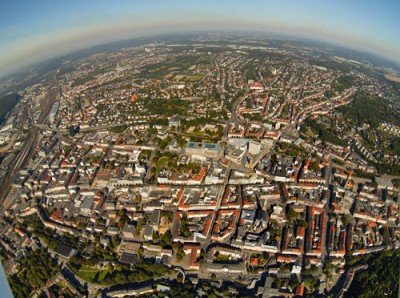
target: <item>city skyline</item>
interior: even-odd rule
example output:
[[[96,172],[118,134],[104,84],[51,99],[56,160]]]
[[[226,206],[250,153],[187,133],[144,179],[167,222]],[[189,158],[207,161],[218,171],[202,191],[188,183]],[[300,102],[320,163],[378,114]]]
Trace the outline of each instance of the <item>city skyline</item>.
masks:
[[[2,17],[0,21],[0,49],[3,54],[0,60],[0,76],[11,73],[25,66],[76,50],[100,44],[152,34],[169,33],[179,33],[200,30],[254,30],[312,39],[373,53],[400,62],[400,42],[397,37],[396,29],[400,24],[396,14],[400,7],[397,1],[383,1],[386,3],[365,3],[360,1],[323,3],[312,1],[273,3],[257,1],[251,4],[232,1],[189,3],[182,1],[167,2],[155,1],[137,4],[127,1],[120,1],[117,5],[104,2],[87,1],[79,4],[79,9],[74,3],[62,4],[45,1],[38,3],[5,3],[1,4]]]

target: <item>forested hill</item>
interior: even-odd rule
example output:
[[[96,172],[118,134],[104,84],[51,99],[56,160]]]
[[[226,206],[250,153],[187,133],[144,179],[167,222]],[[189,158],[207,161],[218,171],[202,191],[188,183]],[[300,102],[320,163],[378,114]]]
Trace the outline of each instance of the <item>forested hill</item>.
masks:
[[[8,94],[0,97],[0,126],[4,122],[6,114],[12,110],[18,102],[21,96],[17,93],[11,93],[13,94]]]
[[[357,273],[348,291],[345,295],[346,298],[355,297],[361,297],[370,298],[381,297],[394,298],[398,297],[399,286],[400,260],[400,251],[396,250],[392,250],[379,253],[378,255],[370,255],[357,264],[368,264],[368,269],[359,273]]]

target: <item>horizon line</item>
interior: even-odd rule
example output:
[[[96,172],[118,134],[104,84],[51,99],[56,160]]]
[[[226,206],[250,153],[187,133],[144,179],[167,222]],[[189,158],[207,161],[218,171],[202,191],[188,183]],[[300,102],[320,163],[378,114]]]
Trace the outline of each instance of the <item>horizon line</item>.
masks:
[[[40,58],[27,64],[8,71],[2,74],[0,72],[0,81],[19,73],[20,72],[28,71],[28,68],[36,67],[43,63],[56,59],[61,59],[74,54],[99,47],[137,40],[145,38],[157,37],[162,37],[178,35],[192,35],[210,33],[256,33],[271,37],[274,39],[280,38],[298,42],[316,42],[327,47],[336,47],[344,50],[348,50],[372,56],[373,57],[384,60],[400,70],[400,59],[371,50],[360,49],[343,43],[325,39],[287,32],[282,32],[257,29],[235,29],[201,29],[177,31],[165,32],[154,32],[152,33],[122,38],[115,40],[93,42],[92,44],[71,49],[61,53],[55,53],[45,58]],[[116,48],[111,51],[117,50]]]

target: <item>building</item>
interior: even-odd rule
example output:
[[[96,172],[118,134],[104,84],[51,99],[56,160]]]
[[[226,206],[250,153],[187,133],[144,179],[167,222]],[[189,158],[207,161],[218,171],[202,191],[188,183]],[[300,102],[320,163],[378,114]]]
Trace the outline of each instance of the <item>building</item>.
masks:
[[[126,223],[124,227],[121,232],[122,232],[122,236],[127,239],[134,239],[136,234],[136,227],[133,225],[129,225],[131,224]]]
[[[93,198],[93,196],[88,196],[90,197],[85,197],[80,207],[81,207],[81,212],[84,214],[89,215],[91,213],[94,201]]]
[[[212,158],[218,158],[220,152],[220,148],[219,144],[209,143],[190,142],[186,145],[185,149],[185,153],[191,155],[195,155],[204,156]]]
[[[237,274],[246,274],[246,265],[243,261],[238,263],[227,264],[221,263],[207,263],[206,266],[206,270],[213,273]]]
[[[248,144],[248,151],[250,155],[254,156],[258,154],[261,150],[262,146],[261,143],[250,140]]]
[[[199,258],[201,250],[200,248],[200,244],[185,244],[184,247],[184,252],[188,255],[189,255],[190,260],[189,263],[189,269],[192,270],[199,270],[200,268]]]
[[[57,102],[52,106],[52,108],[49,114],[48,118],[51,124],[53,124],[55,120],[55,118],[57,115],[60,105],[60,104],[61,103]]]
[[[73,248],[69,246],[62,243],[59,243],[56,250],[55,251],[56,254],[60,255],[60,256],[65,258],[69,258],[75,254],[76,252]]]
[[[180,119],[177,117],[171,117],[169,120],[169,127],[179,127],[180,125]]]

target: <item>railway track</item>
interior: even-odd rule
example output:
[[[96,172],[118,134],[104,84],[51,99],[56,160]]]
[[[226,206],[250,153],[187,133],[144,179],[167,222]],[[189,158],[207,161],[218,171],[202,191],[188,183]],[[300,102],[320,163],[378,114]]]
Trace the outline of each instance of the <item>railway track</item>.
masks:
[[[2,185],[0,187],[0,206],[7,207],[12,203],[6,200],[9,193],[11,189],[12,184],[18,171],[27,163],[35,150],[38,144],[39,138],[39,128],[31,126],[29,133],[23,147],[14,160],[14,165],[9,170],[3,181]],[[52,86],[49,90],[42,103],[43,109],[41,114],[38,120],[38,124],[44,124],[46,121],[51,109],[57,98],[60,94],[60,90],[57,86],[57,81],[53,81]]]

